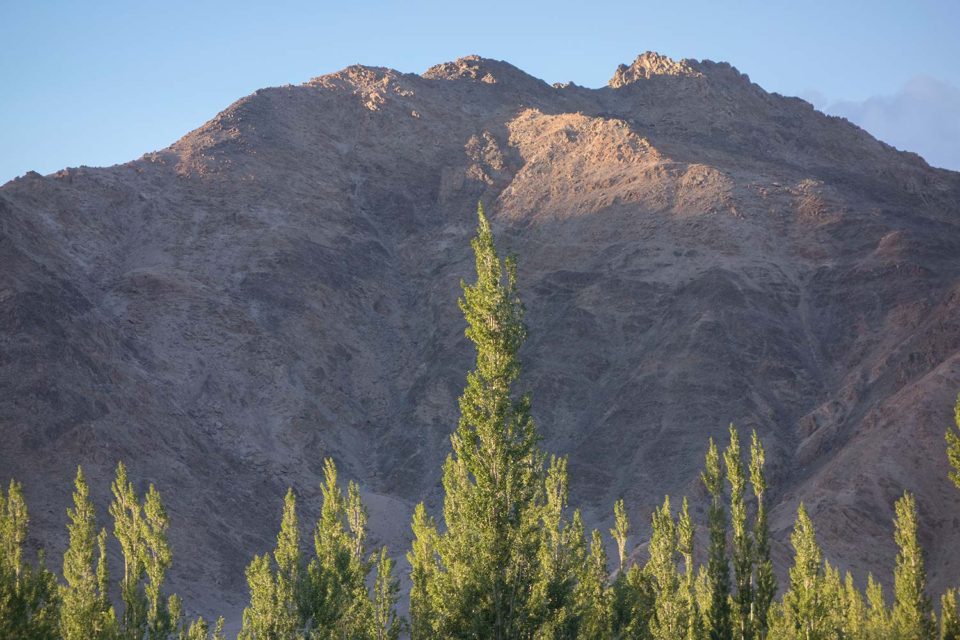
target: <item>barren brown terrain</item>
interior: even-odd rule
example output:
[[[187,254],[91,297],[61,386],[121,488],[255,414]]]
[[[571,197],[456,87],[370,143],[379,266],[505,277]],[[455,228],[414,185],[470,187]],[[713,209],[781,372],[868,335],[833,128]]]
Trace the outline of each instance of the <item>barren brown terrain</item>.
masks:
[[[27,175],[0,187],[0,477],[22,480],[32,517],[31,547],[47,546],[55,567],[65,544],[65,512],[77,463],[85,466],[104,526],[112,468],[124,459],[139,490],[155,482],[172,514],[173,587],[192,608],[238,620],[246,596],[243,569],[250,558],[272,546],[285,488],[291,484],[302,498],[302,521],[316,519],[323,457],[330,456],[365,492],[374,539],[402,558],[416,500],[438,509],[440,472],[472,353],[455,300],[472,267],[469,243],[479,199],[492,215],[501,251],[517,253],[530,333],[523,376],[547,450],[570,456],[572,503],[584,509],[588,523],[608,529],[613,501],[623,495],[635,527],[632,545],[643,546],[651,508],[666,495],[690,494],[703,523],[698,473],[709,436],[724,439],[728,423],[758,431],[769,449],[776,561],[785,568],[788,536],[799,501],[807,503],[827,555],[862,584],[869,569],[889,585],[893,563],[892,506],[905,488],[917,494],[933,589],[960,582],[960,493],[948,483],[943,436],[960,382],[960,174],[929,167],[919,156],[894,150],[843,119],[824,116],[802,100],[768,93],[726,63],[671,60],[649,52],[615,71],[608,87],[551,86],[504,62],[468,56],[417,75],[357,65],[300,85],[257,90],[168,148],[124,165]]]

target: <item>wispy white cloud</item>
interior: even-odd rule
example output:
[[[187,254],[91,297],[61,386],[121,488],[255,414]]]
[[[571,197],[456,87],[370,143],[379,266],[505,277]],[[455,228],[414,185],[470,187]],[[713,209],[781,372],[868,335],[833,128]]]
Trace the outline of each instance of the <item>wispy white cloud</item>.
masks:
[[[802,97],[826,113],[847,118],[880,139],[898,148],[919,153],[930,165],[960,171],[960,88],[928,76],[915,76],[893,95],[876,96],[860,101],[831,101],[819,92],[812,90],[803,93]]]

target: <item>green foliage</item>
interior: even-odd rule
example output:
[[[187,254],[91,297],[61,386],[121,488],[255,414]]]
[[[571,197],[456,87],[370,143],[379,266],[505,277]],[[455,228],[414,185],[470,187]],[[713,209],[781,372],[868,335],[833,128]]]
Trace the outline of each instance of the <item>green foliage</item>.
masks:
[[[687,600],[681,588],[681,581],[677,568],[678,547],[676,526],[671,513],[669,497],[666,497],[661,508],[654,511],[652,522],[652,531],[649,546],[650,557],[646,569],[652,580],[655,596],[654,610],[650,625],[651,634],[654,640],[675,640],[686,636],[689,624]]]
[[[223,631],[224,621],[223,616],[219,618],[212,633],[207,622],[200,616],[187,627],[181,629],[178,635],[178,640],[226,640]]]
[[[865,628],[865,637],[869,640],[886,640],[892,637],[892,622],[890,614],[886,606],[883,592],[882,585],[873,578],[872,574],[868,574],[866,597],[868,607]]]
[[[393,576],[393,562],[387,553],[386,547],[382,547],[377,559],[377,575],[374,587],[374,612],[370,637],[376,640],[398,640],[401,629],[401,624],[396,611],[396,605],[399,598],[399,580]]]
[[[743,466],[739,437],[734,425],[729,426],[730,439],[728,447],[724,453],[724,459],[730,491],[730,507],[733,538],[733,552],[732,559],[735,586],[733,619],[734,637],[738,640],[752,640],[754,623],[752,614],[753,600],[753,568],[754,562],[753,543],[747,524],[747,509],[745,494],[747,480]]]
[[[842,616],[841,624],[844,638],[852,640],[866,640],[866,623],[867,611],[863,596],[854,583],[853,577],[849,571],[845,575],[840,605],[841,609],[840,616]]]
[[[719,452],[712,438],[710,438],[702,479],[711,497],[709,512],[710,543],[707,570],[710,598],[710,602],[706,618],[706,630],[710,640],[732,640],[733,634],[730,599],[730,573],[727,555],[727,526],[723,490],[723,475],[721,469]]]
[[[632,565],[623,573],[619,574],[612,587],[611,622],[613,637],[625,640],[645,640],[650,638],[649,624],[653,614],[656,596],[651,577],[637,565]]]
[[[410,616],[411,621],[410,632],[412,640],[427,640],[436,636],[438,623],[437,615],[440,595],[436,593],[437,582],[436,575],[439,570],[437,551],[437,531],[433,519],[428,516],[424,504],[420,502],[415,509],[412,522],[413,540],[411,550],[406,556],[411,567]]]
[[[895,597],[893,612],[893,627],[899,637],[921,640],[932,640],[935,636],[935,621],[932,615],[932,605],[926,593],[926,576],[923,555],[917,536],[917,516],[915,500],[911,494],[905,492],[895,505],[895,539],[899,549],[894,573]]]
[[[26,537],[29,518],[20,483],[11,480],[6,495],[0,486],[0,638],[27,638],[39,640],[53,639],[58,637],[59,596],[54,575],[46,569],[42,551],[36,568],[23,561],[23,544]]]
[[[371,596],[367,586],[367,578],[374,563],[367,558],[365,546],[367,514],[357,484],[349,482],[346,497],[339,487],[337,469],[332,460],[326,459],[324,467],[323,502],[314,533],[314,556],[305,567],[300,545],[300,534],[295,495],[291,488],[286,495],[274,553],[255,557],[245,571],[251,598],[244,612],[240,640],[329,640],[347,638],[354,640],[384,640],[398,637],[401,626],[395,610],[399,585],[393,574],[393,562],[384,549],[377,556],[377,575]]]
[[[526,336],[522,306],[516,288],[516,265],[512,259],[501,261],[495,250],[490,226],[480,207],[477,234],[472,242],[477,278],[473,284],[462,283],[463,296],[459,304],[467,322],[466,336],[476,345],[476,361],[459,402],[461,419],[451,439],[452,451],[445,464],[443,474],[445,531],[436,538],[437,563],[426,591],[443,595],[433,601],[431,612],[437,637],[512,639],[532,637],[536,627],[534,593],[538,579],[538,560],[542,543],[542,513],[544,506],[544,456],[538,447],[539,437],[529,413],[530,401],[526,394],[515,399],[511,390],[520,372],[518,351]]]
[[[827,604],[822,553],[816,539],[813,525],[803,504],[801,502],[791,540],[794,551],[794,563],[789,573],[790,579],[790,587],[783,597],[782,602],[771,625],[770,636],[777,638],[795,638],[805,640],[827,640],[830,630],[830,611]]]
[[[611,600],[612,594],[607,587],[607,559],[602,539],[599,531],[593,530],[588,554],[576,590],[576,606],[580,621],[576,638],[584,640],[611,637]]]
[[[616,501],[614,506],[615,526],[610,531],[611,536],[613,537],[617,545],[619,563],[618,570],[622,572],[625,569],[627,540],[629,535],[629,521],[626,514],[624,502],[621,498],[620,500]]]
[[[114,534],[120,545],[124,561],[124,572],[120,584],[120,592],[124,607],[119,623],[119,637],[131,640],[165,640],[178,633],[180,601],[177,597],[163,598],[162,587],[172,562],[172,553],[167,540],[169,520],[158,491],[150,484],[142,503],[137,496],[124,464],[119,462],[112,488],[113,499],[109,510],[114,522]]]
[[[754,546],[755,581],[753,609],[752,613],[755,636],[761,640],[766,639],[768,626],[767,615],[776,594],[778,586],[770,553],[769,528],[766,503],[764,499],[767,486],[764,472],[765,452],[756,431],[752,431],[751,439],[750,481],[757,504],[757,509],[753,532]]]
[[[272,569],[269,555],[256,556],[246,570],[246,576],[250,593],[250,603],[243,613],[243,626],[239,636],[239,640],[292,640],[305,638],[305,627],[298,599],[303,589],[300,568],[299,527],[296,511],[296,498],[291,488],[285,496],[280,530],[273,556],[277,568],[275,573]]]
[[[572,522],[567,523],[566,516],[568,495],[567,480],[567,462],[565,458],[551,457],[545,484],[546,503],[541,514],[541,543],[537,554],[539,569],[537,578],[533,585],[528,607],[536,638],[574,638],[579,621],[575,609],[575,589],[586,554],[582,523],[578,512],[574,513]]]
[[[144,527],[142,509],[133,486],[127,476],[125,465],[121,461],[117,466],[115,479],[111,487],[114,498],[109,510],[114,522],[114,535],[120,545],[124,561],[124,569],[120,584],[120,592],[124,607],[119,620],[122,638],[134,640],[144,637],[147,625],[147,599],[141,588],[141,584],[144,574]]]
[[[952,468],[949,476],[959,489],[960,487],[960,395],[958,395],[954,411],[954,426],[950,427],[946,433],[947,449],[948,458]]]
[[[69,545],[64,555],[63,566],[63,577],[66,584],[61,587],[61,602],[59,628],[61,637],[65,640],[107,640],[115,637],[118,631],[115,615],[108,599],[108,578],[106,560],[106,530],[96,533],[94,508],[89,498],[89,490],[82,471],[78,466],[73,497],[74,508],[66,510],[70,521],[68,525]],[[96,561],[93,554],[96,546],[98,553]]]
[[[314,638],[363,638],[370,628],[373,611],[366,584],[372,565],[365,555],[366,511],[361,501],[358,486],[351,481],[345,498],[337,482],[337,470],[332,460],[325,461],[325,479],[322,489],[323,502],[319,519],[314,532],[314,544],[315,556],[308,565],[305,592],[304,618],[308,621]]]
[[[940,640],[960,640],[960,610],[958,610],[957,589],[949,589],[941,597]]]
[[[687,640],[699,640],[703,634],[703,622],[696,593],[696,571],[694,563],[694,526],[689,513],[688,500],[684,498],[678,519],[676,531],[677,539],[677,550],[683,559],[684,571],[681,589],[681,598],[683,602],[686,630],[683,637]]]

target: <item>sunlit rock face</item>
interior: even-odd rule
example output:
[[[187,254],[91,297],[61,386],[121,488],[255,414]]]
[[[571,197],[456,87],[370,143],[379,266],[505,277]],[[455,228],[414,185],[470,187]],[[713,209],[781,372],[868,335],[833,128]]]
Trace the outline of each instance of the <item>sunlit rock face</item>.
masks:
[[[374,540],[399,557],[407,548],[411,505],[422,499],[438,513],[440,472],[472,353],[457,306],[460,279],[471,277],[470,239],[478,199],[488,207],[502,252],[517,253],[529,329],[522,386],[530,391],[546,449],[570,458],[572,502],[584,509],[589,523],[608,529],[613,500],[623,495],[636,529],[630,545],[643,545],[650,509],[665,495],[689,494],[703,522],[698,473],[708,437],[724,439],[728,423],[759,432],[768,448],[777,560],[783,568],[789,550],[786,543],[798,502],[806,502],[828,555],[863,582],[869,569],[888,583],[893,562],[892,503],[907,488],[918,495],[933,587],[943,587],[960,573],[960,494],[947,483],[943,436],[960,382],[960,174],[931,169],[917,156],[895,151],[844,120],[823,116],[801,100],[769,94],[727,64],[663,58],[649,53],[618,69],[608,87],[550,86],[504,62],[471,57],[433,67],[422,76],[357,66],[295,86],[265,89],[241,100],[170,147],[121,166],[26,176],[0,187],[0,476],[23,480],[32,515],[31,545],[48,547],[55,566],[65,543],[65,509],[77,463],[87,471],[104,525],[112,468],[123,459],[141,491],[156,483],[170,509],[175,560],[171,585],[205,615],[224,613],[238,621],[245,595],[243,568],[252,556],[271,547],[287,485],[299,492],[303,522],[316,519],[324,456],[331,456],[365,491]]]

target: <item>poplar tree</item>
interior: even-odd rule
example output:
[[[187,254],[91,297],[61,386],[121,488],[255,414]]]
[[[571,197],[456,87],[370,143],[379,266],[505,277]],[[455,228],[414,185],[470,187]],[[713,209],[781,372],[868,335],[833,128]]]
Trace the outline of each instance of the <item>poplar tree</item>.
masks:
[[[610,531],[611,535],[617,544],[618,556],[618,571],[623,572],[625,568],[627,541],[629,534],[629,520],[626,514],[625,506],[623,499],[618,499],[614,506],[614,511],[615,525]]]
[[[110,640],[117,632],[115,615],[108,599],[108,577],[106,559],[106,530],[96,533],[94,508],[89,498],[89,491],[82,470],[78,467],[73,496],[74,508],[66,510],[70,521],[68,525],[69,545],[64,554],[63,575],[66,584],[61,587],[61,601],[59,628],[63,640]],[[95,561],[94,552],[96,546],[98,555]]]
[[[398,600],[400,587],[399,582],[393,575],[393,561],[388,554],[386,547],[382,547],[378,556],[376,566],[377,570],[376,581],[374,585],[374,610],[370,636],[372,640],[398,640],[401,629],[400,620],[396,611],[396,604]]]
[[[789,572],[790,580],[790,587],[783,597],[781,626],[776,632],[771,628],[771,636],[809,640],[824,640],[829,636],[830,622],[830,612],[824,599],[824,574],[821,548],[817,543],[812,523],[803,504],[801,503],[792,535],[790,540],[795,552],[794,563]]]
[[[649,551],[650,556],[646,569],[654,583],[655,595],[654,615],[650,622],[650,630],[654,640],[675,640],[685,637],[687,630],[686,602],[681,592],[676,560],[677,552],[677,543],[676,528],[671,511],[669,497],[666,497],[661,508],[654,510]]]
[[[618,576],[611,589],[611,624],[614,638],[622,640],[647,640],[650,636],[649,623],[652,617],[655,604],[655,592],[648,574],[638,565],[634,564],[629,567],[624,575]]]
[[[709,512],[710,543],[707,572],[710,594],[710,603],[706,623],[708,637],[712,640],[731,640],[733,635],[732,630],[730,598],[730,578],[726,547],[727,522],[723,499],[723,475],[721,469],[719,453],[715,443],[711,437],[706,457],[705,469],[701,477],[711,497]]]
[[[941,597],[940,640],[960,640],[960,610],[958,610],[957,593],[957,589],[948,589]]]
[[[58,637],[59,601],[56,578],[46,569],[42,550],[36,568],[23,561],[23,543],[26,538],[29,516],[20,484],[11,480],[6,495],[0,486],[0,638],[25,638],[40,640],[53,640]]]
[[[853,577],[849,571],[845,575],[842,597],[844,637],[853,640],[866,640],[866,607],[863,596],[854,583]]]
[[[544,486],[544,457],[538,447],[539,437],[530,414],[530,396],[515,398],[511,390],[520,373],[519,349],[526,337],[522,305],[516,289],[516,264],[511,258],[501,261],[495,249],[489,222],[479,206],[477,234],[471,242],[475,254],[476,282],[462,285],[464,297],[458,302],[468,324],[466,335],[476,347],[476,361],[459,402],[460,418],[443,472],[445,532],[437,537],[438,565],[433,577],[438,583],[433,591],[442,595],[443,601],[435,610],[438,637],[510,640],[532,637],[534,631],[530,602],[536,580]]]
[[[682,590],[686,620],[685,640],[700,640],[703,633],[703,627],[696,594],[696,574],[694,562],[694,526],[689,513],[688,501],[684,497],[677,525],[677,544],[678,550],[683,559],[684,567]]]
[[[250,594],[248,606],[243,610],[242,628],[238,636],[238,640],[279,640],[281,636],[276,633],[276,603],[275,584],[270,565],[269,555],[265,554],[261,556],[255,556],[246,569],[245,574]]]
[[[422,502],[416,506],[412,520],[413,542],[407,558],[411,568],[410,613],[410,628],[411,640],[428,640],[438,636],[437,622],[438,606],[433,602],[438,596],[435,591],[437,585],[436,576],[439,570],[437,552],[437,530],[433,518],[429,517]]]
[[[296,510],[296,497],[290,487],[285,497],[280,529],[273,557],[276,567],[276,572],[271,568],[270,555],[256,556],[246,570],[246,576],[250,593],[250,603],[243,613],[243,624],[239,640],[293,640],[304,637],[304,623],[301,617],[298,598],[301,592],[299,526]]]
[[[753,624],[756,637],[763,640],[767,637],[768,623],[768,613],[777,591],[777,581],[772,562],[769,534],[769,528],[765,495],[767,487],[764,471],[765,459],[765,451],[755,430],[751,433],[750,481],[757,504],[757,510],[753,534],[754,541],[755,585],[753,597]]]
[[[187,629],[181,631],[179,635],[179,640],[226,640],[223,630],[224,622],[224,618],[220,617],[211,633],[209,626],[203,618],[199,617],[198,619],[191,623]]]
[[[280,529],[274,554],[274,561],[277,568],[275,578],[275,593],[277,630],[283,637],[296,638],[304,625],[301,618],[300,605],[303,588],[301,572],[301,558],[299,520],[297,514],[296,497],[291,486],[285,496]]]
[[[826,612],[823,628],[824,637],[829,638],[837,637],[844,638],[850,637],[846,630],[846,612],[844,586],[838,569],[831,564],[828,560],[824,560],[823,576],[820,589],[820,597]]]
[[[619,569],[611,588],[611,624],[613,637],[625,639],[649,638],[649,623],[655,606],[656,596],[651,577],[638,564],[627,566],[627,545],[630,529],[630,525],[623,501],[619,499],[614,506],[614,526],[611,532],[617,547],[620,558]]]
[[[946,433],[947,449],[948,458],[953,470],[949,474],[950,479],[960,488],[960,395],[958,395],[954,412],[954,426],[949,428]]]
[[[324,469],[325,480],[321,488],[323,500],[320,517],[314,532],[315,556],[307,567],[307,583],[304,604],[304,616],[312,630],[312,638],[362,638],[371,625],[373,607],[367,591],[366,580],[372,566],[365,556],[366,512],[361,500],[358,486],[351,481],[345,498],[337,482],[337,470],[333,461],[327,458]]]
[[[732,424],[729,427],[729,444],[724,454],[727,478],[730,488],[731,521],[733,536],[733,565],[736,590],[734,597],[735,608],[733,614],[735,631],[734,635],[737,640],[752,640],[753,634],[752,606],[753,602],[752,586],[754,557],[752,541],[747,526],[747,507],[745,499],[746,477],[743,465],[738,433]]]
[[[147,580],[144,586],[147,603],[147,635],[150,640],[164,640],[174,633],[180,621],[182,605],[178,597],[172,594],[166,602],[162,598],[162,589],[166,574],[172,563],[172,553],[167,540],[167,530],[169,526],[169,520],[158,491],[151,483],[144,501],[143,538],[142,561]]]
[[[182,615],[182,602],[174,594],[165,600],[162,591],[167,572],[172,564],[172,554],[167,538],[169,519],[158,491],[151,483],[141,505],[124,464],[120,462],[117,467],[114,481],[111,488],[114,497],[109,510],[114,522],[114,534],[120,545],[124,560],[124,573],[120,585],[121,598],[125,608],[120,619],[120,637],[132,640],[164,640],[178,633]]]
[[[130,640],[140,640],[146,634],[148,605],[147,599],[141,588],[141,584],[145,571],[145,544],[144,539],[145,527],[141,505],[123,462],[119,462],[116,469],[114,482],[111,487],[113,498],[109,511],[114,523],[114,536],[120,544],[124,562],[124,569],[120,584],[120,593],[123,604],[123,611],[119,618],[121,637]]]
[[[932,605],[926,591],[926,575],[922,550],[917,537],[917,516],[915,500],[911,493],[905,492],[895,505],[895,539],[899,549],[894,574],[895,598],[893,613],[893,622],[894,628],[899,637],[921,640],[932,640],[935,635],[935,623],[932,617]]]
[[[529,608],[531,620],[536,629],[535,636],[541,640],[569,638],[575,633],[578,622],[574,601],[574,589],[585,557],[582,524],[578,513],[574,513],[574,522],[568,522],[566,516],[568,495],[567,476],[567,462],[565,458],[551,457],[545,484],[546,501],[541,516],[541,542],[538,554],[538,575],[532,589]]]
[[[611,637],[611,595],[607,585],[607,558],[601,536],[598,530],[593,530],[589,551],[577,587],[577,606],[579,621],[577,638],[581,640],[591,640]]]
[[[873,574],[868,574],[866,596],[868,607],[865,628],[868,640],[887,640],[892,635],[892,625],[890,615],[885,602],[882,585],[874,579]]]

